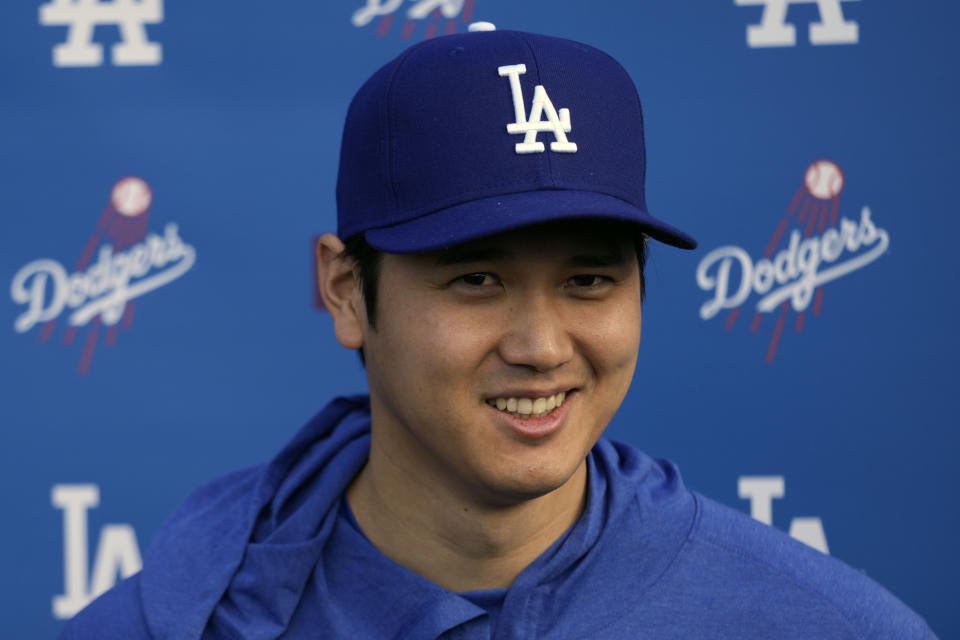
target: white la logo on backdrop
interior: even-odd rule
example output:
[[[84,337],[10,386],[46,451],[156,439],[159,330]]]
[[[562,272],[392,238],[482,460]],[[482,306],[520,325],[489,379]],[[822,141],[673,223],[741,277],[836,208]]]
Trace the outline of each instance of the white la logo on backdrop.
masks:
[[[796,27],[786,22],[788,6],[792,4],[816,4],[819,12],[820,21],[810,24],[809,36],[810,42],[815,45],[857,44],[859,35],[857,22],[845,20],[840,2],[852,2],[860,0],[733,0],[737,6],[764,5],[760,24],[747,26],[747,42],[750,47],[788,47],[796,45]]]
[[[93,42],[94,27],[101,25],[117,25],[122,41],[111,47],[111,60],[114,65],[127,66],[146,66],[159,65],[162,58],[162,48],[160,44],[148,41],[145,25],[163,22],[163,0],[52,0],[39,8],[39,19],[42,26],[69,26],[66,43],[55,45],[53,52],[53,64],[58,67],[99,66],[103,64],[103,46]]]
[[[63,510],[64,562],[64,593],[53,598],[52,605],[54,618],[63,619],[72,617],[98,596],[116,585],[118,573],[123,579],[134,574],[142,568],[142,560],[134,529],[129,524],[109,524],[102,528],[94,559],[92,580],[89,580],[87,511],[99,505],[99,487],[92,484],[54,485],[51,494],[51,500],[54,507]]]
[[[439,10],[445,18],[453,18],[459,15],[463,8],[465,0],[415,0],[414,4],[407,10],[407,18],[414,20],[424,19],[434,11]],[[356,11],[351,18],[352,24],[357,27],[363,27],[370,23],[374,18],[394,14],[402,5],[405,0],[367,0],[365,5]]]
[[[785,480],[783,476],[741,476],[738,483],[738,494],[741,499],[749,499],[750,505],[751,517],[760,522],[773,526],[772,505],[774,499],[784,498],[785,492]],[[793,538],[825,554],[830,554],[826,539],[821,518],[817,517],[796,517],[791,520],[789,535]]]
[[[522,90],[519,77],[527,72],[525,64],[499,66],[498,72],[501,77],[509,77],[515,112],[516,121],[507,125],[507,131],[511,134],[524,134],[524,141],[514,146],[517,154],[540,153],[545,151],[544,143],[537,141],[538,132],[552,132],[555,138],[550,147],[553,152],[575,153],[578,145],[569,141],[565,135],[571,131],[570,112],[567,108],[556,109],[542,85],[536,85],[530,116],[526,115]],[[547,121],[541,120],[545,112]]]

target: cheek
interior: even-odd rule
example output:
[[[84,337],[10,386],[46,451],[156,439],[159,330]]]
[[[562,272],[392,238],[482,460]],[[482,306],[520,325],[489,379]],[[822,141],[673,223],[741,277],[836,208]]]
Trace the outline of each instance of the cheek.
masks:
[[[446,310],[440,309],[429,319],[425,318],[418,329],[422,336],[421,342],[424,349],[429,350],[429,357],[434,369],[430,374],[442,383],[467,376],[475,376],[479,368],[489,353],[495,350],[498,327],[502,327],[502,320],[494,314],[475,309],[463,310]]]
[[[487,314],[473,310],[466,311],[447,308],[426,296],[407,295],[403,297],[385,299],[382,308],[390,310],[389,314],[384,313],[378,320],[377,330],[370,340],[372,348],[380,350],[389,358],[383,364],[398,363],[402,360],[402,368],[407,374],[416,376],[417,387],[427,394],[435,393],[440,387],[449,386],[451,382],[473,373],[494,340],[491,334],[497,323]],[[412,385],[415,380],[409,380],[407,384]]]
[[[640,341],[642,317],[639,304],[631,303],[614,306],[594,315],[580,327],[580,341],[586,356],[594,367],[598,375],[627,375],[627,387],[635,365]]]
[[[587,365],[592,369],[596,385],[591,395],[593,402],[591,410],[596,425],[590,435],[590,446],[600,436],[620,407],[629,390],[636,366],[641,332],[641,315],[639,305],[625,305],[614,309],[610,309],[594,318],[594,322],[587,328],[588,332],[580,344]]]

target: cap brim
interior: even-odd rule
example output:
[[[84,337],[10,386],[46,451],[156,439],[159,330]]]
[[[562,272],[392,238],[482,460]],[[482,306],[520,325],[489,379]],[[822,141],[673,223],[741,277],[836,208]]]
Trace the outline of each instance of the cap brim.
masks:
[[[696,240],[687,234],[653,217],[645,211],[621,199],[598,192],[558,189],[554,190],[540,190],[483,198],[445,208],[392,226],[366,230],[365,239],[374,248],[388,253],[407,254],[439,250],[491,235],[543,222],[580,218],[612,219],[635,223],[641,230],[654,239],[679,248],[694,249],[697,245]]]

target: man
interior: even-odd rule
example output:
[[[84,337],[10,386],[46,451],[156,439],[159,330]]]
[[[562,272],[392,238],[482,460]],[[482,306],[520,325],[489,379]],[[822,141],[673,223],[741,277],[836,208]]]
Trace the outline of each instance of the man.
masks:
[[[892,596],[856,571],[684,488],[675,466],[599,438],[627,394],[639,350],[646,238],[693,249],[693,238],[649,215],[642,190],[645,162],[640,104],[633,83],[614,59],[586,45],[532,34],[491,30],[488,24],[479,31],[416,44],[375,74],[356,95],[346,119],[338,184],[338,236],[325,235],[317,245],[319,289],[341,345],[361,351],[371,394],[334,400],[269,464],[215,481],[192,495],[155,538],[142,572],[97,601],[68,627],[66,638],[932,638],[926,624]]]

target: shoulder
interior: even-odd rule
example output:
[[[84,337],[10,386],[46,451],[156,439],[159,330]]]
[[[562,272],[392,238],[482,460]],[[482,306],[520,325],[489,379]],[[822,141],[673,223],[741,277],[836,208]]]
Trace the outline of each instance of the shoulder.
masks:
[[[144,617],[151,631],[160,637],[199,637],[211,612],[221,597],[242,559],[259,504],[258,493],[262,486],[266,468],[261,466],[234,472],[218,478],[194,490],[161,527],[155,536],[145,557],[139,585],[139,595]]]
[[[685,549],[688,562],[693,562],[702,580],[720,579],[717,584],[728,590],[736,589],[743,605],[777,605],[781,617],[788,618],[792,611],[819,611],[823,621],[835,619],[835,625],[848,627],[853,637],[892,640],[934,638],[933,633],[922,619],[894,596],[864,574],[833,558],[794,540],[780,531],[756,521],[744,514],[695,493],[698,512]]]
[[[136,574],[124,580],[115,587],[99,597],[69,621],[60,635],[60,640],[150,640],[151,636],[148,631],[141,604],[139,589],[140,574]]]
[[[254,467],[221,476],[195,489],[181,504],[157,532],[147,553],[142,571],[122,581],[92,602],[67,623],[60,640],[137,640],[153,638],[150,629],[167,626],[168,620],[176,620],[176,624],[201,628],[208,614],[207,610],[222,591],[222,584],[242,553],[251,502],[263,472],[263,467]]]
[[[260,465],[226,474],[207,482],[192,491],[164,524],[158,535],[161,538],[172,530],[176,530],[182,527],[187,528],[194,536],[198,525],[210,528],[222,526],[222,520],[245,519],[250,508],[250,504],[265,470],[264,466]]]

